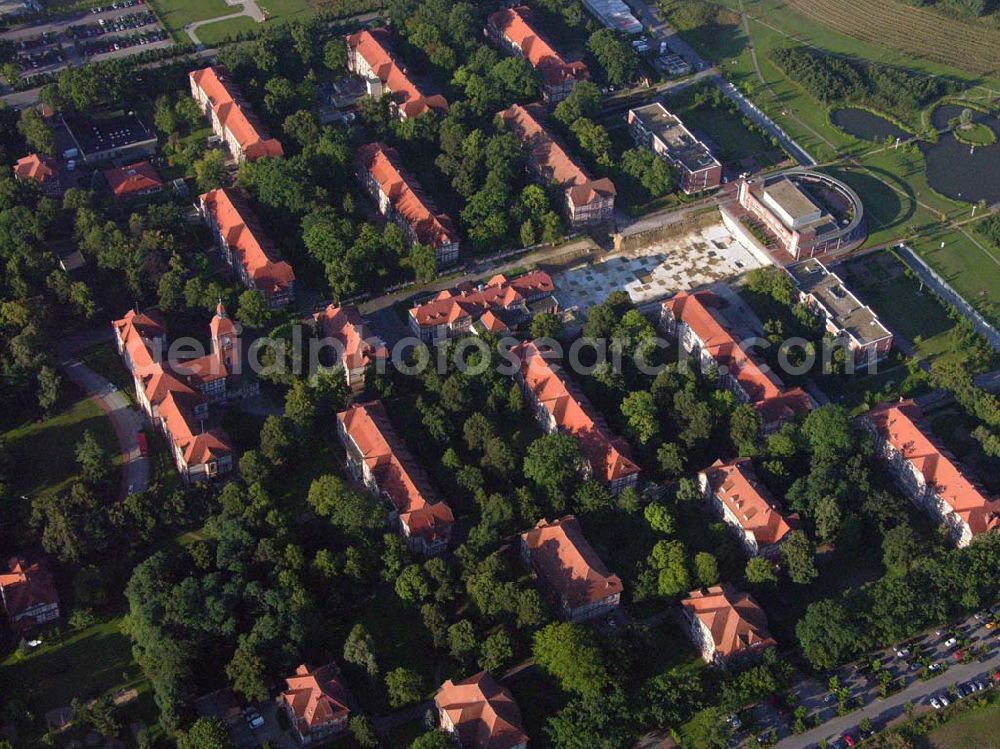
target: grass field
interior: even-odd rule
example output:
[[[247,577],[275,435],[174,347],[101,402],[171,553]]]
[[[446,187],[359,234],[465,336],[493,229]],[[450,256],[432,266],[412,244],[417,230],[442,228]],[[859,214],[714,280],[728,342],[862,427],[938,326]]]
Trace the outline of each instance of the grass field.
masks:
[[[110,421],[95,401],[86,397],[72,403],[50,418],[40,422],[32,422],[9,431],[3,437],[20,466],[35,466],[34,461],[44,455],[45,471],[27,470],[15,480],[15,495],[25,494],[30,497],[54,494],[66,488],[78,473],[75,457],[75,447],[86,431],[91,431],[117,464],[121,461],[116,436]]]
[[[242,16],[237,18],[210,23],[197,28],[195,32],[199,40],[208,47],[215,46],[242,32],[252,32],[260,29],[261,25],[249,17]]]
[[[170,33],[177,39],[183,41],[189,41],[183,28],[193,22],[206,20],[238,12],[238,8],[227,5],[224,0],[149,0],[158,16]]]
[[[928,734],[926,745],[931,749],[1000,749],[1000,705],[993,704],[961,715],[936,728]]]

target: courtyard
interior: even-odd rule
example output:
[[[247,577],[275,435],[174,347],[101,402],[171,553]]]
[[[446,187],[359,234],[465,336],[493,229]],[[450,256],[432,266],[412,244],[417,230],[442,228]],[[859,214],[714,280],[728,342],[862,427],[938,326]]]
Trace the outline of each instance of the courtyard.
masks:
[[[579,314],[601,303],[614,291],[626,290],[634,303],[640,306],[667,298],[681,291],[695,289],[737,276],[763,264],[736,239],[728,229],[720,222],[673,237],[655,239],[623,250],[604,261],[574,267],[554,275],[561,309],[575,309]]]

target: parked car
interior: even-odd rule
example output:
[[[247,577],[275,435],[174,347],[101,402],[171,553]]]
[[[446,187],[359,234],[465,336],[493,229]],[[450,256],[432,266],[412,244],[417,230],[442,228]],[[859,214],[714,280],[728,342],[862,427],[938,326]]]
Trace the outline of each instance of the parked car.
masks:
[[[902,647],[897,649],[895,654],[899,658],[904,658],[910,655],[910,648],[906,647]]]
[[[843,740],[847,747],[852,748],[856,746],[856,742],[851,734],[844,734]]]
[[[966,650],[962,649],[954,651],[953,656],[956,661],[960,661],[964,658],[966,654]]]
[[[947,707],[950,703],[949,699],[943,694],[942,694],[938,696],[938,699],[942,705],[942,706]]]
[[[935,672],[944,668],[940,662],[934,662],[936,663],[931,663],[928,667],[931,672]]]
[[[951,648],[957,645],[957,639],[953,636],[947,639],[944,643],[945,648]]]
[[[935,696],[932,696],[929,700],[930,705],[935,709],[938,710],[942,709],[943,705],[941,701]]]
[[[265,724],[265,720],[258,710],[252,707],[248,707],[243,710],[244,718],[251,729],[256,730],[260,728]]]

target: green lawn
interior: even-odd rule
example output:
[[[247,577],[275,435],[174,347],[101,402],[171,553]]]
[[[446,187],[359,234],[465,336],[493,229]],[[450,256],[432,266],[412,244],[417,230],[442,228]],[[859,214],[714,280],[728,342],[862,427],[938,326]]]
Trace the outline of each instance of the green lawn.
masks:
[[[185,26],[196,21],[200,21],[228,15],[238,12],[239,8],[227,5],[224,0],[149,0],[160,19],[171,34],[179,41],[190,41],[184,30]]]
[[[928,734],[927,745],[933,749],[1000,749],[1000,705],[993,704],[961,715],[936,728]]]
[[[207,46],[212,47],[235,37],[238,33],[258,31],[262,26],[252,19],[246,16],[215,22],[199,27],[195,32],[200,41]]]
[[[75,459],[75,447],[87,430],[92,432],[117,465],[122,463],[116,436],[111,422],[94,400],[85,397],[71,403],[53,416],[43,421],[28,423],[6,432],[4,438],[17,466],[13,480],[12,497],[25,495],[30,499],[40,496],[54,494],[66,489],[79,472]],[[17,502],[13,505],[20,518],[13,524],[26,523],[30,511],[30,502]],[[38,470],[39,461],[44,461],[44,470]]]
[[[267,19],[276,19],[287,20],[301,18],[312,13],[313,7],[309,0],[258,0],[258,4]]]

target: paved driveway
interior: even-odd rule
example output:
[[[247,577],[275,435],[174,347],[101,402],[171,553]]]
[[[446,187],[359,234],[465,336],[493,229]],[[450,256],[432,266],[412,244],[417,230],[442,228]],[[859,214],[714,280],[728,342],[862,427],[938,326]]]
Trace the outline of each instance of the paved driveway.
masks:
[[[125,497],[128,493],[144,491],[148,487],[149,475],[149,460],[140,455],[137,436],[143,425],[138,409],[131,406],[128,399],[111,382],[78,361],[70,359],[60,365],[68,378],[95,399],[111,420],[116,433],[123,459],[123,466],[120,496]]]

